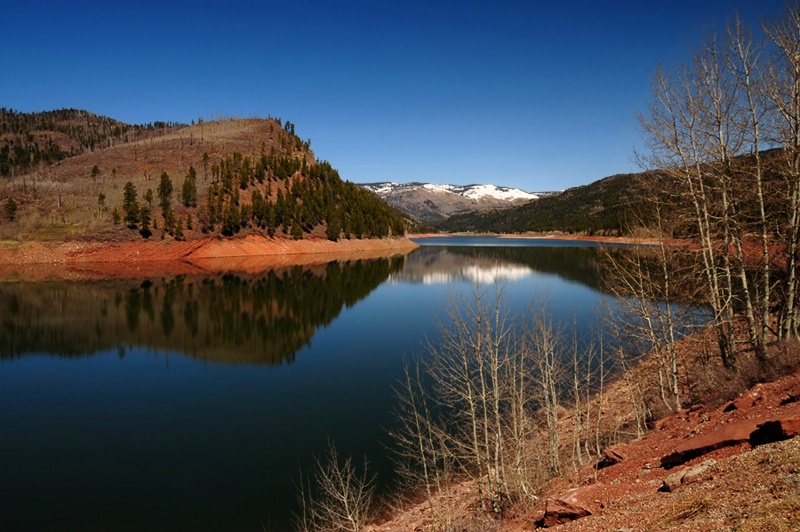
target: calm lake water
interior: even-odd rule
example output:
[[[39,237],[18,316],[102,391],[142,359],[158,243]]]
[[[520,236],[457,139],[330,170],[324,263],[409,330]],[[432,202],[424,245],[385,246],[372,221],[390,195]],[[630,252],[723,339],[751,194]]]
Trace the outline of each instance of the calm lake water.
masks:
[[[404,358],[421,353],[423,340],[436,338],[436,323],[454,298],[496,278],[503,279],[509,311],[522,311],[547,293],[555,318],[587,328],[597,319],[602,292],[597,265],[599,247],[590,243],[487,238],[435,238],[419,240],[424,246],[407,257],[284,270],[259,274],[96,282],[0,283],[0,529],[217,529],[286,530],[295,500],[293,480],[332,440],[341,452],[368,459],[384,488],[392,482],[386,430],[393,422],[393,384],[400,375]]]

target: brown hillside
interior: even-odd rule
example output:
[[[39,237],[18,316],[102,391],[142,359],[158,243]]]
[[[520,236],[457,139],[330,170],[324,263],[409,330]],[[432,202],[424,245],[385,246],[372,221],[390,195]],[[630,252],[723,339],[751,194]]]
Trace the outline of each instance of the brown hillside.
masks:
[[[95,239],[116,241],[139,240],[139,235],[120,224],[115,227],[112,222],[112,208],[121,206],[124,183],[131,181],[141,196],[148,188],[156,191],[161,173],[166,171],[173,180],[176,214],[180,214],[177,198],[188,167],[193,165],[197,172],[198,203],[205,200],[206,190],[211,178],[211,167],[235,152],[256,159],[263,153],[275,152],[304,159],[310,163],[314,161],[314,154],[302,145],[274,119],[238,119],[202,123],[132,142],[123,142],[68,158],[49,167],[41,166],[31,173],[11,178],[0,184],[0,199],[4,205],[8,197],[13,197],[18,205],[16,220],[10,221],[6,215],[0,224],[0,238],[18,240],[46,240]],[[48,136],[57,142],[64,141],[66,150],[71,148],[70,142],[63,135],[56,133]],[[184,230],[187,239],[199,237],[197,232]],[[153,218],[158,219],[158,206],[153,206]],[[96,165],[100,173],[92,175]],[[101,194],[105,196],[103,204],[99,201]],[[209,156],[204,164],[204,154]]]

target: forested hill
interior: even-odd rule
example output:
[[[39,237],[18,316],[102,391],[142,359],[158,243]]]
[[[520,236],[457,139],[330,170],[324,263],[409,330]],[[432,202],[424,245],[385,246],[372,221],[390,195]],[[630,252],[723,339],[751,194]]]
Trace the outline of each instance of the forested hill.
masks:
[[[186,125],[181,124],[158,122],[139,125],[131,125],[106,117],[93,114],[84,110],[66,109],[36,113],[23,113],[0,107],[0,177],[7,177],[26,173],[43,165],[49,165],[69,157],[111,146],[117,143],[134,141],[156,135],[162,135]]]
[[[608,177],[587,185],[569,189],[557,194],[536,199],[519,206],[455,215],[435,225],[437,229],[450,232],[490,232],[501,233],[546,232],[557,231],[571,233],[616,235],[624,233],[633,213],[640,215],[645,205],[644,199],[648,181],[655,179],[654,173],[620,174]]]
[[[296,136],[294,123],[274,118],[203,121],[190,125],[159,123],[136,127],[83,111],[66,110],[26,115],[3,109],[2,143],[5,165],[0,180],[0,239],[37,240],[93,239],[109,241],[127,241],[145,238],[186,239],[253,234],[300,239],[314,236],[331,239],[397,236],[405,234],[406,218],[372,194],[341,178],[331,164],[315,160],[309,141]]]

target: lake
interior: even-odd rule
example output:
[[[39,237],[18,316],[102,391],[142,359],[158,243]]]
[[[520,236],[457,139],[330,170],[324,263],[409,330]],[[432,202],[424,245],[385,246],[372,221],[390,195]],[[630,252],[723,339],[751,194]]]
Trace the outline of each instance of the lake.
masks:
[[[332,440],[338,449],[359,459],[365,455],[384,490],[392,484],[387,432],[393,422],[393,384],[402,372],[404,358],[423,353],[423,341],[436,339],[438,320],[459,296],[501,279],[509,312],[521,312],[547,294],[555,319],[587,329],[597,321],[601,300],[611,298],[601,290],[597,244],[571,241],[454,237],[421,239],[423,246],[406,257],[283,269],[256,275],[189,276],[85,282],[0,282],[0,529],[199,529],[286,530],[295,501],[294,480]]]

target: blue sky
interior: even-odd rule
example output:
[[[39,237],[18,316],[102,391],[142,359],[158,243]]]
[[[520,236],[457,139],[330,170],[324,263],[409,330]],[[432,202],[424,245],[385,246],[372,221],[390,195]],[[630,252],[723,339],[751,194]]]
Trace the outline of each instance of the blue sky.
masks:
[[[42,1],[6,2],[0,11],[0,106],[27,112],[73,107],[133,123],[164,121],[190,122],[199,118],[273,116],[292,121],[300,138],[309,139],[318,158],[330,161],[343,177],[355,182],[418,181],[458,184],[491,183],[536,191],[556,190],[589,183],[612,174],[639,170],[631,158],[640,137],[635,113],[646,111],[651,77],[661,60],[666,66],[689,60],[704,31],[721,28],[737,10],[752,27],[783,12],[784,0],[471,1],[266,0],[260,2],[228,1]]]

